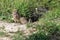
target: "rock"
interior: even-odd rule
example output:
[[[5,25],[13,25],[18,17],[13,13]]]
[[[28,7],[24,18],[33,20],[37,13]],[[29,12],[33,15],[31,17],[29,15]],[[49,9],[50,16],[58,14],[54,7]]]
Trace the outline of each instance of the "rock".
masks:
[[[6,24],[5,27],[6,32],[15,32],[22,31],[27,29],[26,26],[26,24],[22,25],[21,25],[18,23],[8,23],[10,24]]]
[[[27,29],[26,24],[24,25],[20,25],[19,27],[19,31],[23,31]]]
[[[3,30],[5,32],[9,32],[7,33],[11,32],[15,32],[25,30],[27,29],[26,24],[21,25],[20,23],[13,23],[1,22],[0,25],[0,30]],[[4,29],[1,29],[2,28]]]
[[[11,23],[11,24],[8,25],[8,23],[5,27],[6,32],[17,32],[18,31],[18,27],[15,23]]]
[[[1,24],[0,22],[2,28],[4,24],[4,29],[3,29],[5,32],[6,34],[7,32],[6,36],[13,36],[14,34],[15,33],[19,31],[23,33],[23,35],[27,36],[33,34],[31,33],[36,33],[37,29],[36,31],[35,27],[31,28],[33,27],[29,28],[27,28],[27,24],[23,24],[15,23],[8,23],[4,22],[6,23],[2,22]],[[0,30],[1,30],[1,29],[0,28]],[[3,40],[3,39],[2,38],[2,40]]]
[[[0,40],[13,40],[11,38],[5,37],[0,37]]]

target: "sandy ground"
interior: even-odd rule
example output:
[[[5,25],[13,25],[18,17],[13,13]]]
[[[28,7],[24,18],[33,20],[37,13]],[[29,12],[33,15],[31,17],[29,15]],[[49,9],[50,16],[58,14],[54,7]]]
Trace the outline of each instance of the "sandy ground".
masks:
[[[22,24],[16,23],[9,23],[1,21],[0,22],[0,33],[2,31],[6,33],[12,33],[8,35],[13,35],[11,34],[19,31],[23,32],[23,34],[27,36],[27,35],[31,35],[31,33],[35,33],[36,29],[32,28],[27,28],[26,24],[20,25]],[[9,37],[0,37],[0,40],[13,40]]]

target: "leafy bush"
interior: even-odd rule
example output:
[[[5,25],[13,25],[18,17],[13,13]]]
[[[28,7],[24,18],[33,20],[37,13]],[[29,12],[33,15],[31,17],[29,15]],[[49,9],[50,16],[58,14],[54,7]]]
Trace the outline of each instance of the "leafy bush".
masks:
[[[43,23],[45,24],[40,25],[42,24],[35,24],[36,28],[38,31],[36,34],[31,34],[33,35],[29,36],[30,37],[25,39],[27,40],[50,40],[52,34],[53,35],[54,34],[59,35],[60,33],[60,27],[59,23],[57,24],[56,22],[49,20],[51,21],[47,20],[49,21],[44,20]],[[59,32],[59,34],[56,34],[56,32]],[[33,28],[33,23],[32,26]],[[53,38],[52,37],[52,39],[53,39]]]
[[[30,36],[28,36],[30,37],[25,39],[27,40],[49,40],[49,36],[48,36],[44,34],[39,33],[35,33],[37,34],[34,34]]]
[[[59,6],[60,2],[59,0],[50,0],[45,4],[52,8],[59,8],[60,4]]]
[[[0,32],[0,37],[4,36],[6,34],[4,32]]]
[[[13,9],[16,8],[20,14],[21,15],[25,17],[29,17],[31,13],[31,11],[32,10],[34,10],[32,9],[39,6],[43,6],[48,0],[44,1],[45,0],[37,0],[39,1],[35,0],[0,0],[0,15],[1,19],[7,19],[8,21],[12,21],[12,19],[10,18],[12,18],[11,14]],[[29,9],[31,8],[31,10]]]
[[[24,37],[23,37],[21,32],[17,32],[17,34],[16,32],[14,36],[12,36],[13,40],[24,40]]]

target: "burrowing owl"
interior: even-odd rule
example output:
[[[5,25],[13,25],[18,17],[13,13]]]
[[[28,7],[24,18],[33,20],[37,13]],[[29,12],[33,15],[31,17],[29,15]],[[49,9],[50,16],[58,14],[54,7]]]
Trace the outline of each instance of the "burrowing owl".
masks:
[[[25,17],[22,17],[18,14],[17,9],[14,9],[12,13],[13,18],[14,22],[24,24],[28,23],[27,22],[27,21]]]
[[[26,18],[25,17],[21,17],[20,20],[21,25],[22,24],[26,24],[27,22]]]
[[[20,17],[17,11],[17,9],[13,9],[12,14],[14,22],[18,22],[16,23],[20,22]]]

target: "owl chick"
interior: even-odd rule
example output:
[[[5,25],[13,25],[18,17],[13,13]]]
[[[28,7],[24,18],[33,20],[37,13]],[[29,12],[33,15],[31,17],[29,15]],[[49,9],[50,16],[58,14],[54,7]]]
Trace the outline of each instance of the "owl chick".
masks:
[[[22,24],[26,24],[27,22],[26,18],[25,17],[21,17],[20,20],[21,25]]]

